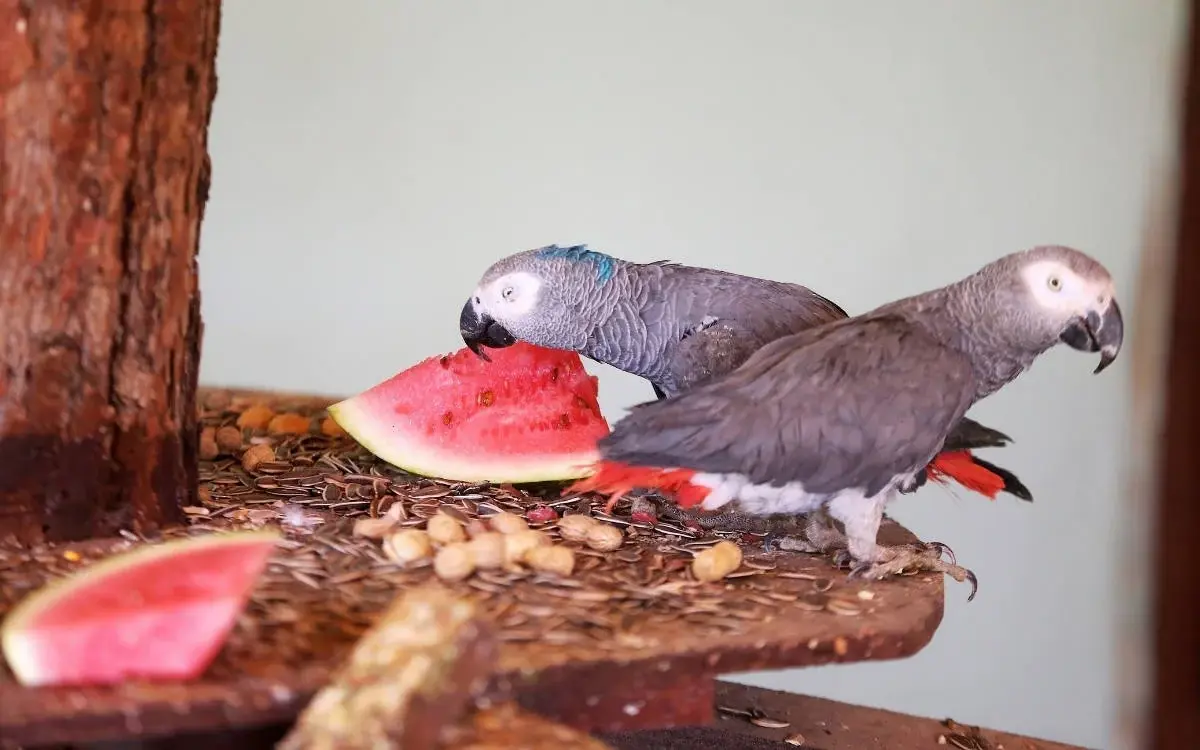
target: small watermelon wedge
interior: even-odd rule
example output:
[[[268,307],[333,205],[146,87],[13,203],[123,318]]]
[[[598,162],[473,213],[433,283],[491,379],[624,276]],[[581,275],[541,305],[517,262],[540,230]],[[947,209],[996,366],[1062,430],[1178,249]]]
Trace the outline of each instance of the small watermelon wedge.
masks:
[[[27,596],[7,616],[0,631],[0,649],[18,681],[27,686],[101,685],[133,680],[186,680],[196,678],[206,669],[222,647],[281,535],[276,531],[222,533],[171,541],[113,555],[49,584]]]
[[[487,352],[492,360],[487,362],[465,347],[450,354],[430,357],[367,390],[327,408],[330,417],[370,452],[395,466],[419,475],[469,482],[520,483],[576,479],[590,474],[598,455],[595,442],[611,430],[598,405],[598,378],[587,373],[579,354],[520,343]]]

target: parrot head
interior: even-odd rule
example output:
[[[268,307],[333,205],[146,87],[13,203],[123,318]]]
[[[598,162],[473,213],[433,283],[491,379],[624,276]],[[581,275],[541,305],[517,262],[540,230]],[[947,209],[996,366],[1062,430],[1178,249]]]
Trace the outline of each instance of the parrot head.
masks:
[[[481,358],[488,359],[482,347],[503,348],[520,341],[549,348],[576,349],[582,347],[587,335],[589,314],[600,302],[595,292],[615,276],[622,261],[582,246],[550,246],[519,252],[501,259],[487,269],[460,312],[459,329],[464,343]]]
[[[1009,279],[998,287],[1018,296],[1018,305],[1005,306],[1015,318],[1008,327],[1020,340],[1014,343],[1041,351],[1061,342],[1079,351],[1100,353],[1100,361],[1094,372],[1099,373],[1115,361],[1123,343],[1123,320],[1121,310],[1115,298],[1114,282],[1108,270],[1101,264],[1083,252],[1065,246],[1039,246],[1007,257],[982,270],[982,275]]]

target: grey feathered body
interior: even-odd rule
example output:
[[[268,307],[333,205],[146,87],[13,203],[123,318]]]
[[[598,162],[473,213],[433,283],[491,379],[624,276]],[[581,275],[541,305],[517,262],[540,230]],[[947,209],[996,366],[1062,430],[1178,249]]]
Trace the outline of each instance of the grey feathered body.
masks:
[[[833,302],[800,285],[750,277],[722,271],[661,262],[645,264],[622,263],[614,277],[594,291],[595,314],[580,318],[593,321],[581,354],[650,380],[664,395],[674,395],[736,368],[761,346],[781,337],[846,317],[846,313]]]
[[[576,278],[575,304],[580,308],[572,320],[587,321],[586,330],[576,330],[574,348],[585,356],[649,380],[660,398],[676,395],[736,370],[761,348],[776,340],[848,318],[842,307],[802,285],[665,262],[638,264],[616,260],[616,272],[605,283],[595,283],[590,271]],[[947,451],[1002,446],[1010,440],[1005,434],[963,417],[944,444]]]
[[[1119,350],[1121,325],[1107,273],[1098,263],[1069,248],[1050,246],[1006,256],[956,283],[893,302],[852,319],[805,288],[692,269],[676,277],[667,265],[658,271],[635,265],[623,281],[629,302],[615,295],[584,343],[583,352],[668,387],[674,394],[635,407],[598,443],[602,460],[595,478],[580,483],[580,487],[618,492],[630,482],[676,491],[679,469],[693,471],[686,483],[709,491],[691,499],[707,511],[723,508],[759,515],[808,513],[822,508],[844,525],[849,554],[854,560],[903,565],[910,558],[881,550],[875,540],[885,505],[898,494],[922,484],[932,460],[973,424],[963,418],[969,408],[1023,373],[1069,331],[1075,348],[1101,352],[1099,312],[1089,311],[1087,340],[1081,340],[1077,324],[1054,302],[1039,301],[1064,287],[1058,276],[1048,276],[1036,293],[1030,276],[1049,263],[1061,263],[1097,286],[1095,302],[1107,306]],[[744,356],[734,346],[695,382],[687,381],[689,338],[720,342],[709,334],[724,322],[735,332],[754,331]],[[635,342],[640,335],[650,343],[639,348]],[[736,300],[741,289],[754,290]]]
[[[870,313],[775,339],[755,352],[737,370],[668,399],[634,407],[599,444],[604,460],[647,466],[691,469],[701,473],[692,481],[713,489],[703,507],[712,510],[736,499],[743,509],[757,513],[806,512],[838,498],[849,501],[880,497],[892,490],[912,488],[970,406],[1011,380],[1030,365],[1039,352],[1010,350],[969,324],[970,310],[960,309],[959,296],[943,289],[886,305]]]

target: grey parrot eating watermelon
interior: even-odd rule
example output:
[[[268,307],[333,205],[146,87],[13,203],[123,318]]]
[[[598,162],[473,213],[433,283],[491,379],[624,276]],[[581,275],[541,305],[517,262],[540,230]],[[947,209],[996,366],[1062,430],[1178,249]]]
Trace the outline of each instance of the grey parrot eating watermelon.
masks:
[[[485,357],[518,341],[575,352],[648,380],[659,399],[679,393],[734,370],[762,346],[774,340],[848,317],[840,306],[804,286],[665,262],[637,264],[580,246],[562,247],[552,245],[511,255],[491,264],[460,313],[460,333],[468,347]],[[962,416],[926,470],[926,476],[940,482],[952,480],[993,500],[1001,490],[1031,502],[1032,494],[1014,474],[972,455],[973,450],[1006,445],[1009,437]],[[705,527],[755,529],[764,525],[731,512],[685,517]]]
[[[761,348],[731,372],[664,399],[635,406],[598,444],[601,458],[593,474],[569,487],[568,492],[595,492],[616,497],[635,488],[650,488],[671,496],[682,506],[714,510],[732,506],[750,515],[826,513],[844,526],[845,547],[835,555],[853,564],[852,574],[877,579],[909,570],[942,571],[960,582],[970,579],[973,599],[977,582],[971,571],[942,559],[941,545],[881,546],[875,541],[885,508],[898,494],[916,488],[968,409],[1022,374],[1042,354],[1061,342],[1080,351],[1100,353],[1097,374],[1114,362],[1123,342],[1123,322],[1110,273],[1092,257],[1066,246],[1041,246],[1002,257],[963,279],[927,292],[888,303],[869,312],[779,338]],[[808,550],[816,540],[812,538],[782,541],[783,548]]]

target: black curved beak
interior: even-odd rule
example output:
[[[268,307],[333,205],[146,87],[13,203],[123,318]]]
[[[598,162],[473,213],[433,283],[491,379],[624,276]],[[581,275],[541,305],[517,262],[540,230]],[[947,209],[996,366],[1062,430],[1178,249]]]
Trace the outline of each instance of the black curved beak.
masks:
[[[478,315],[472,303],[469,298],[461,311],[459,324],[461,337],[468,348],[485,361],[491,361],[481,347],[502,348],[510,346],[517,342],[514,336],[501,325],[486,315]]]
[[[1102,358],[1094,371],[1095,375],[1107,368],[1117,358],[1123,342],[1123,317],[1118,304],[1114,298],[1103,315],[1093,311],[1072,323],[1061,335],[1061,340],[1076,350],[1088,352],[1100,352]]]

